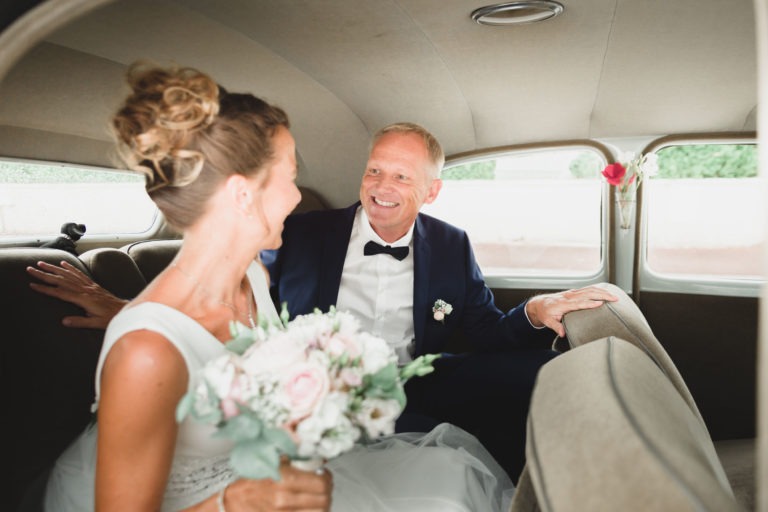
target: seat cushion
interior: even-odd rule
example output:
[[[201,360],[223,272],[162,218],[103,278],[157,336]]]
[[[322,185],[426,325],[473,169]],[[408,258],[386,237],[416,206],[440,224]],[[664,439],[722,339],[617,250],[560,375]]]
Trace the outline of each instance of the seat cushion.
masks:
[[[727,511],[740,510],[707,430],[675,388],[646,354],[632,344],[611,336],[579,346],[556,358],[541,369],[533,394],[529,417],[526,453],[531,479],[542,510],[562,512],[640,510],[701,511]]]

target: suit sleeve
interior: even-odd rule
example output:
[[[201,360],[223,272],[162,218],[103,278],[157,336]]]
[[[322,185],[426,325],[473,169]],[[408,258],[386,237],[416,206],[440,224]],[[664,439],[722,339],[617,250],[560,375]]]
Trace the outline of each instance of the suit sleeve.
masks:
[[[530,323],[524,311],[527,301],[504,313],[495,304],[493,294],[486,284],[468,238],[464,233],[463,248],[465,255],[466,281],[465,305],[462,320],[462,328],[467,339],[479,350],[504,350],[548,347],[556,335],[549,329],[536,329]]]

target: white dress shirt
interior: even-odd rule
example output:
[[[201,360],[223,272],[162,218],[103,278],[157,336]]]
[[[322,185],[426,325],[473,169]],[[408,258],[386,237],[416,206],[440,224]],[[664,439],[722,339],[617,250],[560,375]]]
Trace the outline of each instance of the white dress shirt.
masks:
[[[393,243],[387,243],[377,235],[371,226],[364,210],[360,206],[356,214],[344,264],[336,306],[338,310],[348,311],[360,321],[361,329],[385,340],[395,350],[401,365],[412,360],[411,352],[414,338],[413,309],[414,264],[412,243],[413,227],[400,239]],[[364,245],[370,241],[394,247],[408,246],[410,250],[408,256],[401,261],[387,254],[364,256]]]

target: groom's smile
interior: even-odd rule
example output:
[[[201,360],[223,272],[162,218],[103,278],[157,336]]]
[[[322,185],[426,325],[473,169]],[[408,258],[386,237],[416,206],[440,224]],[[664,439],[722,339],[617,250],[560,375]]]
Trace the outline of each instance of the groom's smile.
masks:
[[[391,243],[397,241],[406,234],[414,223],[422,204],[434,201],[440,188],[440,180],[432,178],[429,170],[431,166],[429,154],[422,136],[412,133],[389,132],[383,135],[375,142],[370,153],[360,190],[360,199],[373,229],[384,241]]]
[[[392,208],[393,207],[399,206],[399,203],[395,202],[385,201],[379,199],[374,196],[375,197],[372,197],[373,201],[378,205],[384,207]]]

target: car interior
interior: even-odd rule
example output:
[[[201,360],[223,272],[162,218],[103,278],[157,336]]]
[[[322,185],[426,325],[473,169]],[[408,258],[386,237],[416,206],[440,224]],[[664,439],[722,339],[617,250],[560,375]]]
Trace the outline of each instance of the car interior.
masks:
[[[6,487],[3,510],[37,511],[51,464],[91,420],[95,369],[104,331],[64,327],[61,317],[82,314],[77,306],[39,294],[29,287],[28,266],[66,261],[122,299],[133,299],[173,258],[183,241],[146,197],[143,187],[116,157],[108,122],[126,92],[124,73],[135,60],[194,67],[208,73],[229,91],[250,92],[287,110],[296,142],[301,212],[345,207],[357,201],[372,134],[389,123],[409,120],[425,127],[440,140],[446,155],[442,194],[422,211],[466,229],[499,309],[507,311],[534,294],[598,284],[620,297],[618,302],[564,316],[566,337],[552,342],[563,354],[544,367],[534,389],[528,421],[527,460],[509,512],[625,510],[768,510],[765,368],[768,189],[765,184],[768,161],[760,149],[768,118],[757,107],[768,95],[768,3],[764,0],[675,0],[536,0],[496,4],[482,0],[40,0],[9,2],[0,8],[0,320],[3,327],[0,373],[6,404]],[[658,154],[659,174],[644,176],[627,212],[599,171],[627,155]],[[459,336],[451,344],[457,352],[472,348]]]

